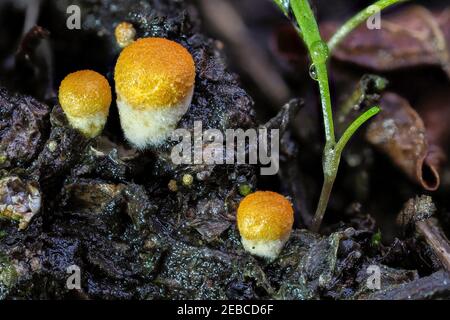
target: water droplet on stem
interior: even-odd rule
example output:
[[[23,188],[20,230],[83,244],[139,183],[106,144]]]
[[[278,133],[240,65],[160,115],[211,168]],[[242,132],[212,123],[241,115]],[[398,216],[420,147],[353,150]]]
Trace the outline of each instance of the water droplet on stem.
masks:
[[[289,12],[290,8],[290,0],[281,0],[281,3],[282,7],[287,11],[285,12]]]
[[[318,80],[318,76],[316,68],[314,64],[313,63],[310,67],[309,72],[310,77],[314,80],[316,81]]]

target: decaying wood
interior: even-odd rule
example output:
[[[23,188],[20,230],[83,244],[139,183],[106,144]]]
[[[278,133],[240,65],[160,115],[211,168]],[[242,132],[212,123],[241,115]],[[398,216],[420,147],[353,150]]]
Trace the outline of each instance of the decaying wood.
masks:
[[[419,237],[424,239],[440,262],[446,271],[450,272],[450,245],[448,240],[438,223],[437,219],[432,217],[436,210],[436,208],[430,196],[421,196],[408,200],[397,218],[397,223],[405,228],[405,230],[412,227]]]
[[[423,237],[427,243],[431,248],[442,264],[445,269],[450,272],[450,245],[447,238],[438,224],[437,220],[434,218],[430,218],[423,221],[419,221],[415,223],[416,229],[419,234],[423,236]]]
[[[373,293],[369,298],[375,300],[415,300],[432,299],[445,298],[450,292],[450,277],[448,273],[444,271],[439,271],[427,277],[420,278],[411,282],[398,286],[394,288]]]

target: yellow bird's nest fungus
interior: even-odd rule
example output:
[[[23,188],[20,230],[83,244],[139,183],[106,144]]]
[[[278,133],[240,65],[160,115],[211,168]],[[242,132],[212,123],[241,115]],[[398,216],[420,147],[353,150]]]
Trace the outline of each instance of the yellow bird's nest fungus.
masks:
[[[111,95],[111,89],[107,80],[97,72],[89,70],[83,70],[68,74],[61,83],[59,90],[59,101],[66,114],[76,117],[81,117],[93,115],[99,113],[108,113],[112,98]]]
[[[179,121],[189,108],[193,95],[195,79],[195,65],[191,54],[181,45],[173,41],[161,38],[144,38],[136,41],[124,49],[119,56],[115,69],[115,80],[117,96],[117,103],[122,127],[125,136],[129,142],[141,149],[160,144],[168,137]]]
[[[94,137],[101,133],[107,119],[112,98],[111,89],[108,82],[105,77],[94,71],[90,70],[82,70],[67,75],[61,83],[59,90],[59,102],[67,117],[70,124],[77,129],[89,137]]]
[[[269,258],[275,258],[279,253],[289,237],[294,221],[294,214],[292,204],[283,196],[277,193],[269,191],[258,191],[245,197],[240,203],[237,214],[237,225],[242,238],[242,242],[245,249],[253,254]]]
[[[120,55],[115,68],[115,78],[117,95],[119,100],[123,100],[133,108],[142,110],[150,108],[163,108],[177,105],[188,97],[194,85],[195,79],[195,67],[193,59],[191,55],[184,47],[177,43],[163,38],[144,38],[138,40],[124,49]]]

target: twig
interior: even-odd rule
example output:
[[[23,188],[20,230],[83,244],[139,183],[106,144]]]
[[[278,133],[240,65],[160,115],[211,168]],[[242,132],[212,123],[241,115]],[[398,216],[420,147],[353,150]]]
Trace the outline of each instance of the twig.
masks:
[[[397,223],[407,230],[409,226],[413,227],[417,234],[422,237],[430,247],[437,258],[438,258],[445,270],[450,271],[450,245],[448,240],[438,223],[436,219],[432,217],[436,210],[436,208],[430,196],[420,196],[407,201],[404,207],[399,214],[397,218]]]
[[[24,24],[22,34],[24,37],[37,23],[40,11],[41,0],[29,0],[27,3]]]
[[[439,226],[437,220],[434,218],[430,218],[423,221],[419,221],[414,224],[418,233],[423,236],[425,240],[441,263],[444,268],[450,273],[450,245],[448,240]]]
[[[284,105],[291,95],[290,89],[282,77],[275,68],[264,51],[253,38],[242,17],[233,6],[226,1],[220,0],[199,0],[200,6],[204,12],[205,20],[220,34],[220,38],[224,39],[230,46],[229,48],[236,57],[236,62],[251,78],[261,92],[269,98],[273,105],[278,106]]]

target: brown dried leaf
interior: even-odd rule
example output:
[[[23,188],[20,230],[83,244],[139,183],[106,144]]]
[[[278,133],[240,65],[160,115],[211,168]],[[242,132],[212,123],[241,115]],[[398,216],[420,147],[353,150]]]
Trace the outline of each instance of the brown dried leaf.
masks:
[[[450,120],[450,93],[447,86],[435,86],[432,90],[428,91],[426,95],[418,103],[417,108],[418,112],[422,118],[427,129],[427,137],[430,146],[428,155],[427,156],[427,161],[434,166],[438,167],[443,163],[447,161],[447,157],[444,151],[448,148],[450,141],[450,128],[448,124]]]
[[[404,68],[428,65],[441,66],[450,78],[450,30],[450,7],[437,15],[432,13],[424,7],[412,5],[391,15],[382,15],[381,30],[371,30],[364,24],[352,32],[348,36],[336,49],[333,53],[334,58],[379,71],[389,71]],[[336,23],[324,23],[321,28],[324,35],[329,35],[338,28]]]
[[[450,92],[448,86],[438,86],[434,85],[432,90],[427,90],[421,98],[417,105],[417,109],[423,120],[427,129],[427,137],[431,145],[434,144],[441,146],[442,148],[446,148],[450,142],[450,127],[448,124],[450,120]]]
[[[366,135],[367,140],[384,153],[388,155],[397,166],[414,181],[421,185],[425,190],[434,191],[439,187],[440,181],[439,171],[441,163],[433,157],[429,158],[430,150],[439,149],[440,147],[435,145],[430,147],[426,136],[426,132],[424,124],[418,113],[410,106],[409,102],[396,94],[392,93],[385,93],[380,102],[382,112],[371,122]]]

